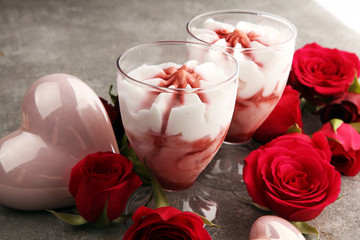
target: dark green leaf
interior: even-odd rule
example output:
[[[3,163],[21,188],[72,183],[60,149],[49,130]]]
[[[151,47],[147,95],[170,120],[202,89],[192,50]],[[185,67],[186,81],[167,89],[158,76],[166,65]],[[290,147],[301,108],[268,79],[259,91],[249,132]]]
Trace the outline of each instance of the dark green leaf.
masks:
[[[107,210],[108,200],[107,200],[104,208],[100,216],[97,221],[93,224],[95,227],[100,228],[104,227],[110,224],[107,214]]]
[[[244,198],[243,198],[234,192],[232,193],[236,196],[237,196],[238,199],[243,202],[254,206],[255,207],[263,211],[270,212],[271,212],[273,211],[268,208],[260,205],[252,201],[248,200]]]
[[[208,225],[208,226],[220,228],[222,227],[213,223],[203,216],[195,212],[191,212],[198,216],[203,220],[204,224]]]
[[[300,104],[300,108],[302,113],[313,112],[314,112],[318,111],[320,107],[313,105],[307,101],[303,98],[302,97]]]
[[[351,125],[356,131],[360,133],[360,123],[359,122],[355,122],[353,123],[349,123],[349,125]]]
[[[149,173],[152,186],[152,191],[154,196],[155,202],[155,207],[158,208],[163,207],[170,206],[166,195],[162,189],[160,185],[155,178],[152,172],[149,169]],[[145,163],[146,165],[146,162]]]
[[[81,215],[65,213],[60,213],[53,210],[46,210],[56,216],[57,218],[66,223],[73,225],[82,225],[87,223],[87,222]]]
[[[150,178],[149,173],[147,169],[143,163],[139,160],[136,154],[132,148],[130,147],[129,146],[126,134],[125,133],[121,142],[120,153],[121,154],[129,159],[133,164],[133,169],[135,173],[139,176],[144,183],[150,183]]]
[[[320,236],[319,232],[316,227],[310,226],[308,223],[304,222],[290,222],[303,234],[309,234],[316,235],[318,240],[319,238],[320,240]]]
[[[342,198],[344,196],[340,196],[334,201],[336,201]]]
[[[295,124],[290,127],[287,131],[287,133],[302,133],[302,130],[296,122]]]
[[[123,215],[117,218],[112,221],[114,223],[122,223],[130,219],[131,219],[131,218],[133,214],[133,212],[126,215]]]
[[[113,104],[115,105],[117,101],[117,97],[119,96],[113,94],[112,91],[113,85],[110,85],[109,91],[108,92],[110,97]]]
[[[334,141],[342,145],[342,143],[338,140],[334,138],[330,137],[326,137],[328,141]]]

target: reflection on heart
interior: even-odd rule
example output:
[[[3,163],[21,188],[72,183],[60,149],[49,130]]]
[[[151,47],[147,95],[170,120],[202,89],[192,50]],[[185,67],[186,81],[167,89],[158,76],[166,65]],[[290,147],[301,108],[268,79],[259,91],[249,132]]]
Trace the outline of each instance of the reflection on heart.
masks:
[[[13,208],[25,210],[36,210],[56,208],[72,205],[74,201],[68,190],[69,179],[71,168],[79,161],[88,154],[103,151],[109,151],[118,152],[116,140],[106,111],[98,97],[92,89],[82,81],[73,76],[65,74],[51,74],[38,79],[29,89],[24,97],[22,107],[22,122],[19,129],[0,139],[0,203]]]

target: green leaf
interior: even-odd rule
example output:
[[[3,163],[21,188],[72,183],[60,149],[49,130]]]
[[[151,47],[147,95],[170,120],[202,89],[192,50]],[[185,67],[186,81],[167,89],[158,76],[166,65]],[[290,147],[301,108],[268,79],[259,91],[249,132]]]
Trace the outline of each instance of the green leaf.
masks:
[[[295,124],[290,127],[287,131],[287,133],[302,133],[302,130],[296,122]]]
[[[145,166],[139,159],[133,149],[130,147],[129,146],[126,134],[125,133],[121,142],[120,153],[121,154],[129,159],[133,164],[133,169],[135,173],[139,176],[144,183],[150,183],[150,177],[148,169]]]
[[[300,105],[301,113],[314,112],[318,111],[320,107],[318,106],[313,105],[307,101],[303,98],[301,98]]]
[[[122,223],[130,219],[131,219],[131,218],[133,214],[133,212],[130,213],[126,215],[123,215],[117,218],[112,221],[114,223]]]
[[[332,119],[331,118],[330,123],[335,133],[336,134],[337,134],[337,130],[341,125],[343,122],[341,119],[339,119],[333,118],[335,119]]]
[[[356,131],[360,133],[360,123],[359,122],[355,122],[353,123],[349,123],[349,125],[351,125]]]
[[[102,228],[110,224],[107,214],[108,199],[105,204],[104,208],[101,214],[98,219],[93,225],[98,228]]]
[[[354,80],[353,81],[350,86],[348,90],[348,92],[355,93],[360,93],[360,84],[357,77],[357,73],[355,72]]]
[[[336,142],[337,143],[342,145],[342,142],[341,142],[337,139],[330,137],[326,137],[329,142],[332,141]]]
[[[343,196],[339,196],[335,201],[339,200],[339,199],[343,198]]]
[[[319,232],[316,227],[310,226],[308,223],[304,222],[290,222],[303,234],[309,234],[316,235],[318,240],[319,238],[320,240],[320,236]]]
[[[110,97],[113,104],[115,105],[117,101],[117,97],[119,96],[113,94],[112,91],[113,85],[110,85],[109,91],[108,92]]]
[[[152,186],[152,191],[154,196],[155,202],[155,207],[158,208],[163,207],[170,206],[166,195],[162,189],[160,185],[155,178],[152,172],[149,169],[150,178]],[[146,163],[144,159],[145,165]]]
[[[271,212],[273,211],[268,208],[260,205],[252,201],[248,200],[244,198],[243,198],[234,192],[233,193],[234,195],[238,197],[239,200],[245,203],[252,205],[257,208],[263,211],[267,212]]]
[[[151,193],[149,197],[148,198],[148,199],[144,205],[146,208],[150,203],[153,198],[154,198],[154,194],[152,190]]]
[[[158,208],[163,207],[170,206],[170,205],[167,199],[166,195],[163,191],[161,187],[151,173],[151,179],[152,187],[154,195],[155,203],[155,207]]]
[[[57,218],[66,223],[73,225],[82,225],[87,223],[87,222],[81,215],[65,213],[60,213],[53,210],[46,210],[56,216]]]
[[[191,212],[194,214],[198,216],[203,220],[204,224],[208,225],[208,226],[220,228],[222,227],[213,223],[203,216],[195,212]]]
[[[107,216],[107,211],[108,201],[107,201],[103,210],[102,213],[99,218],[95,224],[92,224],[96,227],[101,228],[106,226],[110,224],[109,220]],[[111,221],[113,223],[122,223],[132,218],[133,212],[130,213],[126,215],[123,215]]]

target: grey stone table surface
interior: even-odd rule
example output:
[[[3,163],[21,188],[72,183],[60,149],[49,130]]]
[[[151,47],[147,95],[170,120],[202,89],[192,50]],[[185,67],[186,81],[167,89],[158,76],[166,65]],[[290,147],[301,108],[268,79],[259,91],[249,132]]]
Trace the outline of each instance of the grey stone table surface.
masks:
[[[86,0],[64,0],[0,0],[0,138],[16,130],[20,124],[20,110],[23,96],[32,83],[37,79],[47,74],[61,72],[71,74],[85,81],[100,96],[107,98],[108,87],[112,84],[116,84],[116,71],[115,62],[118,56],[127,49],[141,43],[162,40],[186,40],[185,24],[191,17],[204,12],[223,9],[256,9],[280,15],[294,23],[298,30],[297,49],[310,42],[316,42],[323,46],[350,51],[360,55],[360,43],[358,34],[344,25],[314,1],[310,0],[295,1],[289,0],[258,1],[254,0],[147,0]],[[45,211],[34,212],[20,211],[0,206],[0,239],[121,239],[126,229],[126,225],[113,225],[104,229],[96,229],[88,226],[74,227],[63,223]],[[360,200],[360,176],[354,177],[342,177],[342,198],[326,208],[320,216],[311,222],[321,233],[321,239],[341,239],[345,240],[360,239]],[[250,226],[262,213],[236,200],[231,192],[218,189],[212,191],[212,197],[217,198],[220,217],[219,223],[225,227],[212,234],[213,239],[229,240],[238,239],[248,239]],[[307,235],[307,239],[316,239]]]

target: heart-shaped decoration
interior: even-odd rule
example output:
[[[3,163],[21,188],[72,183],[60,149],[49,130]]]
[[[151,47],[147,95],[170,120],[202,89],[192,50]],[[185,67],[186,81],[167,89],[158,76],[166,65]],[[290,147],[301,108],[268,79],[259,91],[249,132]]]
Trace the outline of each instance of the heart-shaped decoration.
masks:
[[[74,165],[88,154],[103,151],[119,152],[112,127],[105,109],[96,93],[84,82],[73,76],[65,74],[52,74],[43,77],[34,82],[24,96],[22,107],[22,122],[19,129],[0,139],[0,203],[13,208],[25,210],[37,210],[57,208],[72,205],[74,201],[68,190],[70,171]]]
[[[257,219],[252,226],[250,233],[250,240],[289,240],[305,240],[304,236],[302,235],[296,227],[286,220],[280,217],[276,216],[272,216],[263,216]]]

